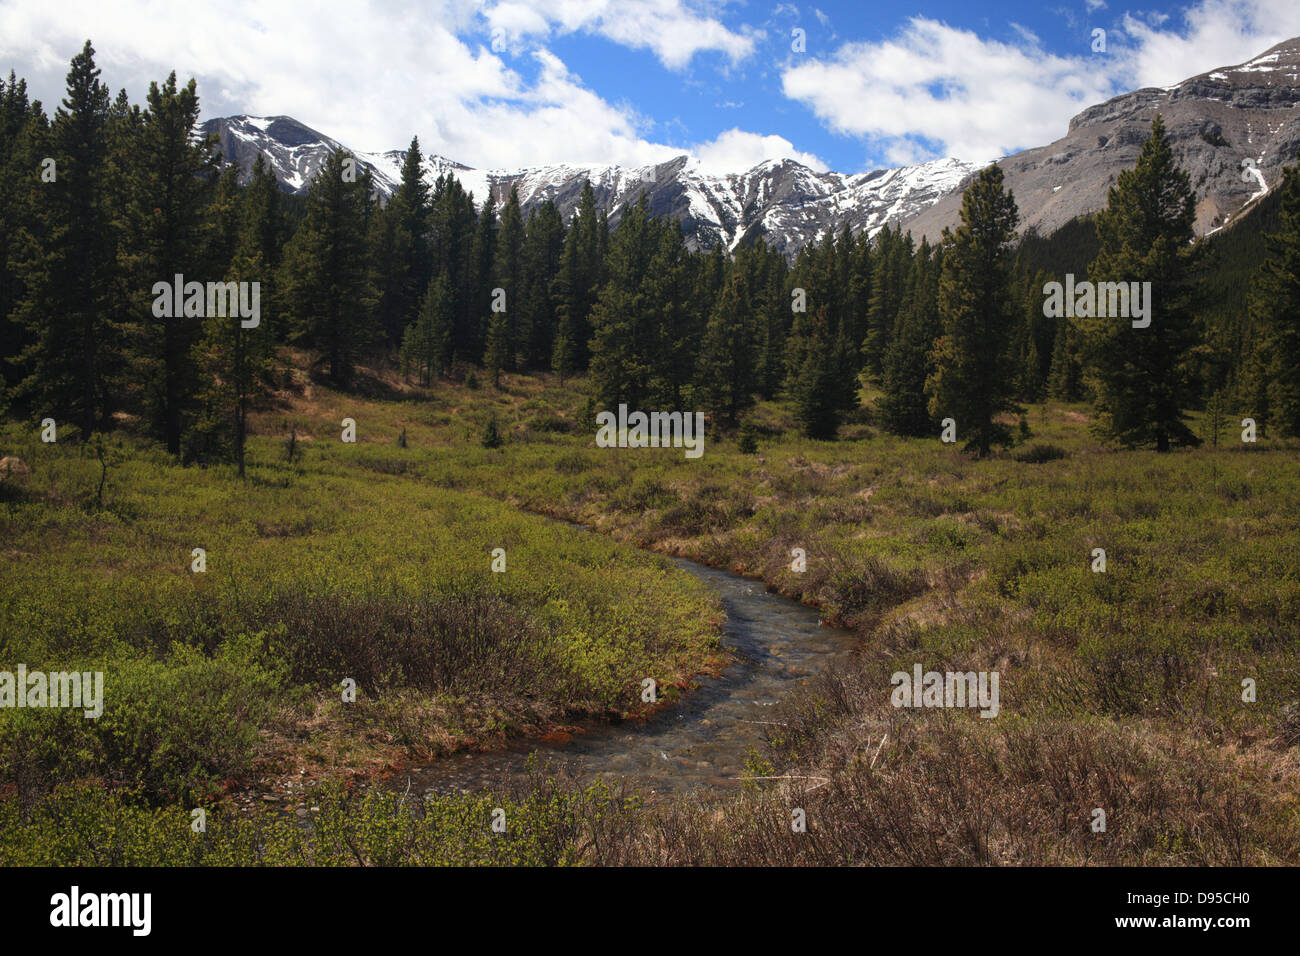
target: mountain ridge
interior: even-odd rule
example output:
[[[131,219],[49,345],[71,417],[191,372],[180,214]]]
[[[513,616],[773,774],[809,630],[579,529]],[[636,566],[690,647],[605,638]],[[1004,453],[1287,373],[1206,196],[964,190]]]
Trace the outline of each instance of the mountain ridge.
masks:
[[[1084,109],[1069,120],[1066,135],[1050,144],[1013,153],[998,160],[1020,208],[1022,229],[1048,234],[1074,218],[1101,210],[1119,172],[1133,165],[1156,111],[1164,115],[1176,157],[1191,176],[1197,196],[1197,234],[1216,232],[1265,195],[1280,178],[1280,167],[1300,152],[1300,38],[1293,37],[1236,66],[1215,68],[1165,88],[1141,88]],[[961,190],[984,165],[951,158],[861,173],[818,172],[792,159],[767,160],[739,173],[709,174],[688,154],[647,166],[554,164],[516,169],[475,169],[433,152],[423,158],[427,181],[450,172],[480,203],[489,192],[499,206],[516,186],[526,215],[546,198],[554,201],[566,221],[573,216],[584,182],[590,178],[598,205],[616,226],[622,212],[645,194],[652,214],[678,219],[691,249],[723,244],[729,251],[760,236],[791,259],[808,243],[845,227],[872,235],[888,224],[899,224],[934,241],[959,221]],[[397,188],[406,150],[358,151],[288,116],[257,117],[238,115],[207,120],[201,131],[216,135],[222,154],[248,177],[257,154],[263,155],[286,191],[303,193],[331,150],[346,149],[374,174],[377,193],[387,197]]]

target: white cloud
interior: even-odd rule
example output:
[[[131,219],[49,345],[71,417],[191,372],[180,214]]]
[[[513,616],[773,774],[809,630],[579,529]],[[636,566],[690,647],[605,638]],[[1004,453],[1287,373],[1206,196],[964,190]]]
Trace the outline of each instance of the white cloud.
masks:
[[[941,152],[977,161],[1003,154],[1019,146],[1049,141],[1063,134],[1068,116],[1110,94],[1110,81],[1085,60],[1064,58],[1044,52],[1031,35],[1021,31],[1019,45],[992,41],[928,18],[912,18],[898,38],[878,43],[844,44],[830,60],[811,60],[788,68],[782,73],[784,95],[805,103],[832,129],[877,143],[892,157],[927,158],[926,142],[941,144]]]
[[[711,51],[724,53],[733,65],[748,57],[754,50],[755,42],[752,34],[734,32],[714,18],[697,12],[684,0],[505,0],[499,3],[489,3],[482,12],[491,27],[503,29],[510,38],[534,37],[545,39],[553,31],[561,33],[587,32],[597,34],[629,48],[652,50],[667,68],[677,70],[685,68],[697,53]]]
[[[1134,86],[1169,86],[1189,77],[1223,66],[1230,66],[1250,59],[1275,44],[1300,34],[1300,5],[1293,0],[1205,0],[1187,9],[1178,19],[1166,18],[1155,24],[1128,14],[1123,17],[1123,30],[1131,39],[1135,49],[1130,65]]]
[[[790,141],[778,135],[761,135],[734,128],[719,134],[713,141],[695,146],[691,151],[701,169],[710,174],[719,174],[743,172],[767,160],[790,158],[818,171],[825,171],[828,167],[821,159],[812,154],[796,150]]]
[[[645,164],[665,160],[682,152],[647,139],[651,124],[630,106],[604,101],[543,47],[513,58],[492,51],[491,22],[479,17],[479,4],[458,0],[413,5],[397,0],[354,0],[315,11],[283,0],[228,0],[222,3],[161,4],[144,0],[108,4],[98,0],[0,0],[0,64],[15,67],[50,113],[62,97],[68,62],[88,36],[94,40],[103,79],[113,91],[125,86],[133,102],[141,102],[148,85],[175,69],[181,81],[197,77],[204,118],[239,113],[291,116],[359,150],[403,148],[416,133],[424,149],[475,167],[512,167],[564,162]],[[565,23],[593,23],[608,31],[629,33],[653,23],[699,31],[689,42],[671,30],[659,40],[658,52],[672,60],[698,49],[742,50],[733,37],[672,3],[655,2],[642,18],[616,24],[620,4],[572,0],[551,5],[517,2],[493,8],[499,22],[528,32],[552,14]]]
[[[1138,86],[1167,86],[1214,68],[1242,61],[1300,32],[1300,6],[1293,0],[1200,0],[1176,18],[1159,15],[1121,17],[1122,30],[1111,30],[1107,55],[1092,55],[1085,35],[1078,55],[1062,56],[1046,52],[1032,33],[1012,23],[1016,42],[998,42],[926,17],[913,17],[896,37],[881,42],[844,44],[829,58],[792,61],[782,72],[784,95],[806,104],[829,129],[858,137],[892,161],[916,161],[949,155],[977,162],[1056,139],[1065,134],[1068,120],[1083,108]]]
[[[1085,7],[1088,13],[1094,12],[1100,9],[1107,9],[1107,3],[1103,0],[1085,0]]]

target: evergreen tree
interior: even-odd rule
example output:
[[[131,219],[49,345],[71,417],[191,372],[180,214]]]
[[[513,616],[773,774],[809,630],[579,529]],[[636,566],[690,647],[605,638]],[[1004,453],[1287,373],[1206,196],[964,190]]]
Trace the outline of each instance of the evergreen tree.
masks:
[[[932,371],[931,357],[940,329],[937,300],[940,265],[924,237],[914,259],[908,294],[886,352],[882,372],[882,395],[878,404],[880,419],[885,428],[897,434],[919,436],[933,434],[934,420],[929,411],[925,385]]]
[[[553,288],[557,296],[557,321],[567,320],[571,328],[570,339],[574,354],[573,363],[576,370],[586,368],[590,359],[589,343],[592,335],[591,314],[603,283],[605,254],[608,243],[608,231],[604,217],[597,214],[593,188],[588,180],[584,185],[574,219],[567,231],[560,269]]]
[[[727,283],[708,321],[696,370],[697,382],[696,394],[702,397],[704,405],[724,425],[736,425],[742,411],[752,406],[754,388],[753,335],[748,322],[750,311],[747,305],[743,281],[737,274]]]
[[[827,309],[823,306],[813,312],[807,325],[806,342],[801,366],[791,385],[791,391],[796,405],[796,418],[807,437],[828,440],[835,438],[840,421],[842,386],[839,375],[835,341],[827,319]]]
[[[454,306],[448,274],[444,269],[430,284],[422,301],[417,319],[405,330],[401,351],[402,361],[416,367],[421,384],[428,385],[434,376],[445,371],[449,356],[454,313]]]
[[[527,343],[521,338],[519,317],[523,298],[523,246],[525,231],[517,188],[512,186],[509,198],[502,212],[497,238],[494,272],[496,286],[505,292],[505,311],[502,315],[499,352],[495,357],[499,369],[513,370],[526,359]],[[489,326],[489,341],[493,337],[492,324],[496,322],[495,312]]]
[[[1260,422],[1275,423],[1283,435],[1300,437],[1300,167],[1291,166],[1284,169],[1277,231],[1268,235],[1268,255],[1257,272],[1250,299],[1250,312],[1255,341],[1248,343],[1253,353],[1245,390],[1251,402],[1248,412]]]
[[[1186,426],[1186,410],[1196,399],[1185,365],[1195,334],[1190,308],[1194,271],[1200,256],[1200,244],[1194,244],[1195,197],[1187,174],[1176,165],[1162,119],[1157,115],[1134,168],[1121,173],[1109,193],[1107,208],[1097,216],[1097,231],[1102,246],[1088,273],[1093,282],[1151,282],[1150,326],[1135,329],[1129,319],[1121,317],[1081,319],[1087,337],[1090,374],[1096,390],[1097,430],[1107,438],[1128,447],[1154,444],[1158,451],[1168,451],[1172,445],[1198,445],[1201,440]]]
[[[321,351],[332,384],[345,388],[350,385],[359,351],[374,340],[375,329],[369,304],[373,301],[366,250],[371,184],[369,171],[356,175],[350,156],[339,150],[329,155],[308,191],[306,216],[285,251],[281,282],[293,329],[293,339],[313,346]]]
[[[237,246],[225,278],[234,283],[258,283],[259,314],[256,325],[247,328],[241,316],[206,316],[198,358],[203,384],[200,400],[202,411],[187,438],[188,458],[201,459],[232,454],[240,477],[245,476],[245,452],[249,414],[270,381],[273,369],[274,318],[269,309],[264,284],[269,271],[261,253],[264,239],[271,227],[266,220],[275,213],[256,183],[242,198]]]
[[[489,319],[484,362],[492,377],[493,387],[500,389],[500,373],[510,362],[510,341],[507,312],[493,312]]]
[[[477,361],[475,326],[485,305],[477,301],[477,281],[474,268],[474,248],[478,222],[472,199],[449,173],[435,181],[431,202],[431,246],[433,253],[433,274],[446,273],[449,286],[453,319],[450,346],[452,360]]]
[[[106,203],[109,92],[100,80],[89,40],[72,60],[64,99],[51,124],[46,145],[55,181],[41,181],[41,167],[33,165],[26,172],[33,179],[34,211],[39,220],[17,271],[25,292],[15,315],[24,330],[27,344],[19,359],[27,373],[17,392],[32,399],[43,413],[79,424],[85,434],[107,424],[115,405],[108,385],[114,377],[114,364],[121,351],[120,329],[112,323],[117,248]]]
[[[983,458],[994,444],[1011,444],[1010,429],[994,420],[1000,413],[1021,411],[1012,400],[1014,386],[1007,352],[1014,319],[1009,282],[1009,248],[1019,216],[1013,196],[1004,190],[1002,169],[996,163],[984,169],[962,195],[961,224],[954,233],[945,229],[942,267],[937,304],[943,332],[933,354],[934,369],[927,384],[930,414],[935,419],[953,418],[968,439],[965,447]]]
[[[154,285],[161,282],[171,286],[176,275],[183,275],[185,283],[215,281],[221,276],[212,274],[210,205],[217,174],[216,137],[195,138],[200,107],[194,79],[179,88],[174,71],[162,85],[151,82],[137,137],[138,155],[130,175],[125,258],[135,289],[135,316],[133,346],[134,374],[143,385],[143,407],[153,435],[163,441],[169,453],[179,455],[195,401],[199,378],[194,351],[202,332],[201,311],[168,317],[156,315]]]
[[[26,332],[17,315],[18,306],[26,296],[27,286],[23,276],[24,246],[34,246],[44,241],[35,206],[36,196],[47,187],[40,183],[40,160],[49,152],[40,148],[48,135],[47,123],[39,102],[29,102],[25,80],[17,79],[11,70],[7,83],[0,77],[0,396],[18,382],[20,370],[18,360],[25,346]]]
[[[1080,334],[1069,319],[1062,319],[1058,322],[1047,385],[1048,394],[1059,401],[1078,402],[1088,398],[1084,374]]]
[[[474,240],[472,265],[473,277],[470,283],[469,321],[467,326],[468,342],[465,358],[478,364],[483,361],[487,335],[489,329],[494,285],[494,267],[496,255],[498,226],[495,202],[489,190],[480,211]],[[484,316],[490,316],[485,322]]]
[[[557,302],[552,279],[558,274],[565,246],[565,231],[558,210],[550,199],[542,202],[527,220],[521,257],[523,292],[522,301],[518,302],[519,316],[518,338],[523,355],[521,361],[527,368],[545,368],[551,364],[553,340],[556,332]]]
[[[638,204],[624,214],[610,241],[609,280],[601,290],[592,312],[591,373],[595,398],[608,409],[624,401],[632,408],[640,407],[652,394],[653,356],[647,346],[654,341],[654,311],[646,292],[647,271],[655,245],[646,199],[643,194]]]

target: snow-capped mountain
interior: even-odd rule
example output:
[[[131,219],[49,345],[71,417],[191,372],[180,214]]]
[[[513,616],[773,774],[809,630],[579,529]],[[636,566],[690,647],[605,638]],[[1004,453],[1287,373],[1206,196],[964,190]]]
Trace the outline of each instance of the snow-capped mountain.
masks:
[[[1078,215],[1096,212],[1107,204],[1108,190],[1122,170],[1133,167],[1157,112],[1165,122],[1175,160],[1187,171],[1196,194],[1196,232],[1203,235],[1223,227],[1281,181],[1281,166],[1296,163],[1300,145],[1300,37],[1280,43],[1243,64],[1215,69],[1166,88],[1143,88],[1084,110],[1071,120],[1066,136],[1049,145],[1020,152],[1000,160],[1006,183],[1019,205],[1022,230],[1033,227],[1045,236]],[[952,192],[905,224],[918,236],[937,237],[944,227],[957,224],[961,194]]]
[[[1280,181],[1282,165],[1295,162],[1300,151],[1300,37],[1282,43],[1244,63],[1207,72],[1167,88],[1143,88],[1089,108],[1075,116],[1062,140],[999,160],[1021,213],[1021,227],[1048,234],[1075,217],[1102,209],[1118,173],[1134,164],[1155,113],[1163,115],[1178,162],[1189,172],[1197,197],[1196,230],[1203,235],[1222,227]],[[735,174],[710,175],[686,155],[649,167],[556,165],[514,170],[479,170],[430,154],[423,164],[429,181],[450,171],[479,202],[490,192],[499,205],[516,185],[526,212],[545,199],[553,199],[566,219],[574,212],[584,181],[591,179],[597,200],[613,222],[645,191],[653,214],[677,217],[692,247],[711,247],[720,242],[729,249],[759,236],[789,256],[830,229],[872,234],[893,221],[933,240],[958,221],[961,188],[981,165],[952,159],[858,174],[820,173],[792,160],[769,161]],[[285,190],[304,192],[329,151],[344,148],[340,143],[288,117],[235,116],[206,122],[204,130],[218,135],[223,155],[248,173],[258,152],[267,157]],[[378,190],[388,196],[399,181],[405,150],[370,153],[353,150],[359,162],[373,169]]]
[[[644,190],[652,213],[679,218],[691,247],[706,248],[721,242],[729,249],[762,235],[768,243],[791,257],[805,244],[832,229],[837,232],[845,226],[872,234],[888,223],[906,220],[946,195],[978,167],[952,159],[858,174],[820,173],[792,160],[767,161],[739,174],[715,175],[704,172],[696,161],[685,154],[658,165],[641,167],[556,165],[510,170],[475,170],[434,154],[424,158],[426,182],[451,172],[479,203],[490,191],[498,206],[507,200],[512,187],[517,187],[525,213],[550,198],[566,219],[574,212],[585,181],[591,181],[597,202],[616,225],[623,209],[635,204]],[[347,147],[291,118],[234,116],[207,121],[202,131],[216,134],[223,157],[249,174],[259,152],[266,158],[283,188],[292,192],[304,192],[330,152]],[[373,153],[351,149],[359,164],[371,169],[378,192],[387,197],[398,187],[406,150]]]

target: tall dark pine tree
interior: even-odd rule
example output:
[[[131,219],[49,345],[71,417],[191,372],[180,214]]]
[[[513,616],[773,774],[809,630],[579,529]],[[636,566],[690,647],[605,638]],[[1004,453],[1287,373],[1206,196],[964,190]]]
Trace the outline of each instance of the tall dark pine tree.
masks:
[[[806,437],[828,440],[835,438],[840,422],[843,386],[840,377],[835,334],[829,324],[826,306],[816,309],[808,318],[805,329],[801,363],[791,380],[790,391],[796,405],[796,417]]]
[[[557,322],[567,326],[566,339],[570,344],[573,356],[571,371],[586,368],[589,362],[589,344],[592,334],[591,313],[604,281],[605,250],[608,243],[607,227],[603,218],[597,213],[593,188],[588,180],[584,185],[574,219],[569,225],[559,272],[553,287],[557,296]]]
[[[708,321],[696,369],[697,383],[696,394],[702,397],[706,408],[714,413],[720,423],[731,426],[737,423],[741,412],[753,405],[754,382],[754,338],[749,320],[751,315],[742,277],[735,274],[727,283]]]
[[[371,241],[374,276],[376,318],[389,343],[395,345],[401,341],[405,328],[414,318],[429,281],[432,262],[429,247],[430,189],[423,179],[422,155],[417,137],[413,138],[404,159],[400,183],[386,207],[373,220]]]
[[[535,208],[526,225],[522,254],[523,300],[517,303],[519,310],[519,338],[525,367],[536,369],[549,367],[552,357],[552,344],[555,333],[557,301],[552,285],[553,279],[558,273],[565,245],[564,227],[556,206],[549,198]]]
[[[505,310],[500,321],[495,318],[498,313],[494,312],[492,321],[504,325],[503,348],[497,368],[512,370],[524,361],[527,349],[520,333],[520,319],[523,296],[523,257],[524,225],[517,188],[512,187],[509,198],[502,211],[497,237],[494,268],[494,288],[503,289]],[[490,323],[489,336],[493,335]]]
[[[308,191],[306,216],[292,239],[283,258],[281,286],[294,329],[294,339],[310,344],[321,352],[333,384],[345,388],[350,385],[360,351],[375,339],[366,239],[371,187],[370,172],[355,173],[352,157],[338,150],[327,158]]]
[[[431,200],[431,225],[432,275],[446,272],[450,290],[453,321],[450,348],[454,360],[477,361],[479,356],[475,334],[479,313],[475,310],[486,307],[477,302],[477,282],[474,265],[475,235],[479,227],[472,200],[453,176],[445,174],[435,182]]]
[[[1008,348],[1016,317],[1010,289],[1010,247],[1019,217],[1013,196],[1003,188],[1003,172],[995,163],[982,171],[962,196],[961,223],[954,233],[945,229],[938,301],[942,332],[933,354],[934,370],[927,383],[930,415],[936,419],[953,418],[959,434],[967,436],[966,448],[984,457],[994,444],[1011,444],[1010,428],[994,420],[1000,413],[1020,410],[1012,400],[1014,382]]]
[[[883,394],[877,406],[884,428],[898,434],[917,436],[933,434],[934,421],[929,411],[925,388],[927,379],[933,370],[931,360],[935,342],[941,327],[938,312],[938,284],[940,265],[924,237],[915,257],[907,295],[885,353],[882,378]]]
[[[1202,250],[1194,240],[1195,199],[1188,175],[1175,163],[1163,121],[1157,114],[1134,169],[1123,171],[1109,193],[1108,206],[1096,218],[1101,248],[1088,273],[1093,282],[1151,282],[1150,325],[1135,329],[1126,317],[1082,319],[1087,338],[1090,369],[1096,394],[1097,430],[1106,438],[1128,447],[1153,445],[1163,453],[1175,445],[1199,445],[1200,439],[1186,426],[1186,411],[1195,401],[1194,387],[1186,368],[1187,355],[1195,340],[1191,302],[1194,291],[1194,272]]]
[[[59,420],[72,420],[87,433],[105,424],[114,407],[110,388],[115,358],[120,355],[119,329],[112,323],[116,246],[106,203],[109,91],[100,81],[90,41],[73,59],[67,78],[67,93],[51,124],[47,143],[54,166],[33,166],[28,170],[35,198],[39,240],[24,257],[21,276],[26,293],[16,315],[26,331],[27,345],[20,359],[27,374],[18,392],[31,397],[37,410]],[[45,181],[41,174],[48,169],[54,181]]]
[[[654,341],[654,313],[645,290],[649,264],[655,247],[655,237],[649,217],[647,200],[643,194],[639,203],[624,214],[611,238],[609,258],[609,280],[601,290],[591,315],[593,331],[591,342],[591,375],[596,400],[609,409],[624,401],[634,409],[651,397],[652,351],[648,346]],[[581,229],[581,221],[572,228]]]
[[[430,284],[415,321],[406,327],[401,348],[401,356],[404,363],[415,368],[422,384],[427,385],[446,369],[449,358],[454,317],[454,304],[448,273],[444,269]]]
[[[211,273],[208,214],[217,172],[215,137],[195,139],[200,106],[194,79],[179,88],[174,71],[162,85],[151,83],[137,136],[138,154],[130,175],[126,261],[133,282],[136,320],[133,347],[136,374],[144,386],[144,408],[154,434],[164,442],[170,454],[179,454],[196,393],[198,378],[193,352],[202,330],[201,315],[155,316],[155,283],[172,283],[178,274],[187,282],[217,281],[222,275]]]
[[[49,151],[40,148],[47,135],[47,124],[39,102],[29,102],[25,80],[17,79],[11,70],[7,83],[0,78],[0,412],[4,412],[6,385],[16,385],[21,371],[16,361],[25,344],[25,330],[18,320],[17,309],[26,294],[26,285],[21,274],[23,251],[22,232],[27,231],[29,243],[43,243],[35,208],[36,198],[40,189],[40,161]]]
[[[1256,276],[1250,301],[1253,355],[1247,379],[1246,398],[1251,402],[1246,411],[1262,422],[1276,424],[1281,434],[1300,437],[1300,167],[1292,166],[1284,169],[1277,231],[1269,236],[1268,255]]]
[[[251,317],[210,315],[205,318],[197,355],[203,383],[200,395],[201,411],[186,441],[191,450],[188,457],[201,458],[229,453],[234,458],[240,478],[245,475],[245,453],[249,414],[268,384],[272,373],[275,318],[267,286],[269,271],[264,258],[264,241],[272,231],[276,206],[266,195],[266,183],[275,179],[260,161],[240,204],[235,250],[225,274],[228,282],[257,284],[259,308],[255,326]]]

